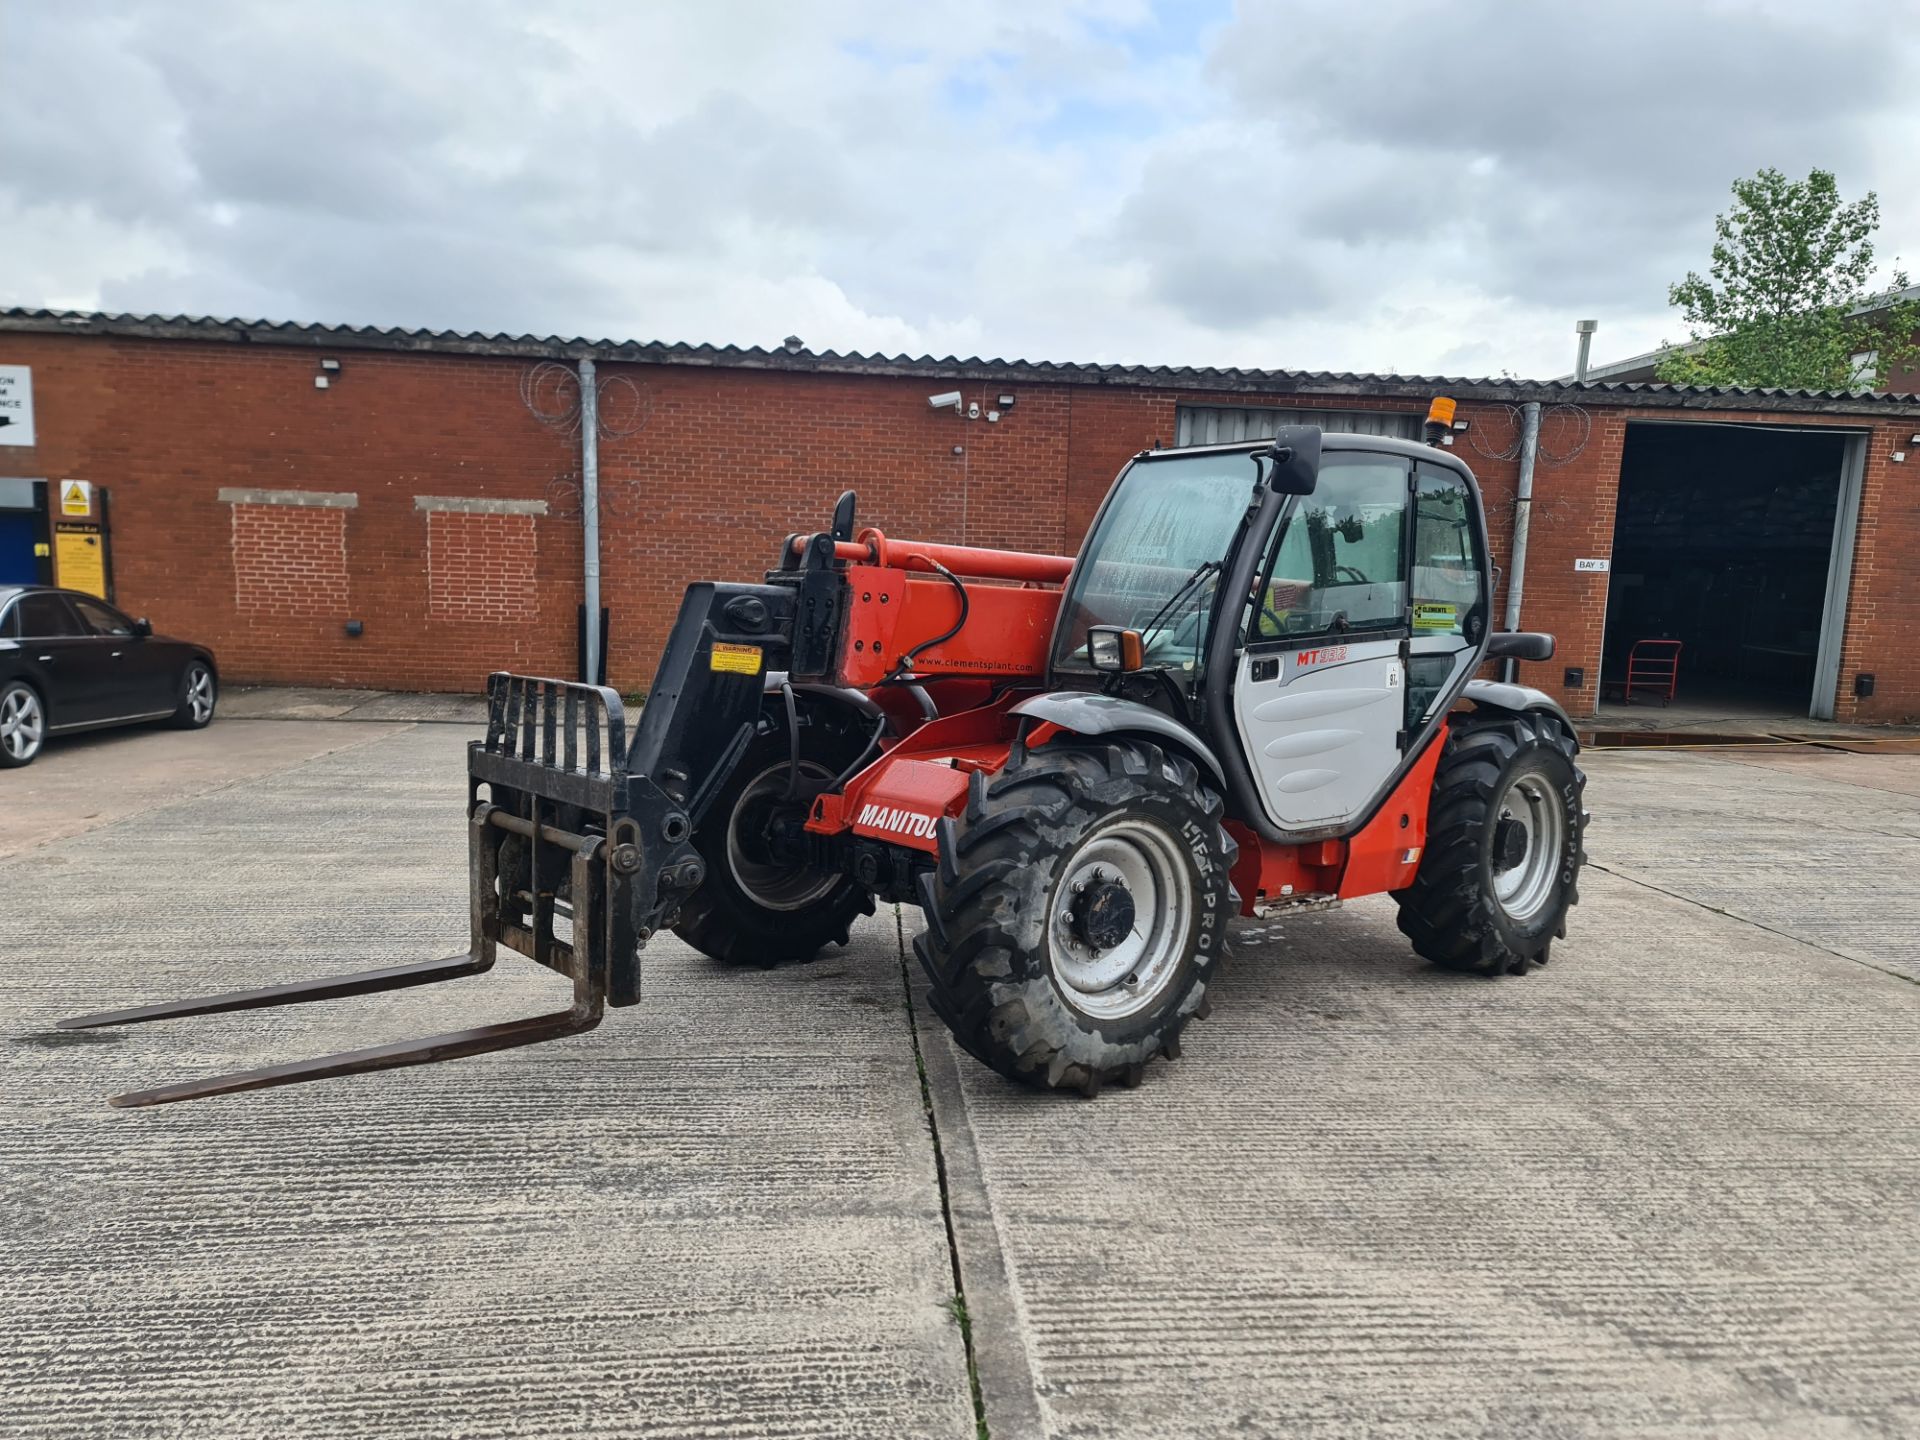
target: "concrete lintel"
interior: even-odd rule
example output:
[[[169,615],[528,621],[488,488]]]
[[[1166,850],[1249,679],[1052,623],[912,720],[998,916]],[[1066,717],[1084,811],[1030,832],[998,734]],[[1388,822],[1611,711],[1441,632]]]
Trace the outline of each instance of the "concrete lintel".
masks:
[[[246,488],[242,487],[222,487],[218,493],[218,502],[230,504],[271,505],[347,509],[358,509],[358,497],[356,492],[326,492]]]
[[[416,495],[415,500],[416,509],[425,512],[454,512],[488,514],[545,516],[548,512],[548,501],[536,499],[500,499],[477,497],[459,497]]]

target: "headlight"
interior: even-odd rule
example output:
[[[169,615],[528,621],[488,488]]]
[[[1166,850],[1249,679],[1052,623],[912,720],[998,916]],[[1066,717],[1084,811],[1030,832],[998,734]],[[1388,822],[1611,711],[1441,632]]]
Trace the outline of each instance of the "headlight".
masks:
[[[1137,631],[1116,626],[1093,626],[1088,631],[1087,654],[1089,662],[1096,670],[1118,672],[1129,672],[1141,669],[1144,663],[1142,635]]]

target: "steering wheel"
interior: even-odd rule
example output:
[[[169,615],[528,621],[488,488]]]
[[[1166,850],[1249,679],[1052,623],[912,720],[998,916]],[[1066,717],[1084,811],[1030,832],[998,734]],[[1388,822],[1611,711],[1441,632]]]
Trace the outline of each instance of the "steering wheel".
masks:
[[[1336,578],[1355,584],[1364,584],[1369,583],[1366,576],[1351,566],[1342,564],[1334,566]]]

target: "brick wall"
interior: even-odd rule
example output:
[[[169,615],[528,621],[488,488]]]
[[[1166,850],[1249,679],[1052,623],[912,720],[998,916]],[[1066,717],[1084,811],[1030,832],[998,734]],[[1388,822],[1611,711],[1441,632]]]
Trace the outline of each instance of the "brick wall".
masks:
[[[490,668],[574,674],[581,563],[577,435],[542,422],[522,402],[525,360],[16,332],[0,336],[0,362],[33,365],[39,449],[0,451],[0,468],[14,474],[88,479],[111,489],[117,598],[161,628],[212,644],[229,679],[471,691]],[[946,382],[903,376],[837,376],[708,366],[602,365],[606,437],[601,446],[603,599],[612,612],[609,665],[615,685],[643,688],[690,578],[757,579],[785,534],[823,525],[840,490],[858,489],[861,521],[898,535],[1071,553],[1117,470],[1140,448],[1174,439],[1178,405],[1286,404],[1286,397],[1090,385]],[[1626,424],[1673,411],[1590,405],[1589,424],[1550,412],[1538,473],[1522,623],[1560,636],[1556,660],[1522,667],[1523,677],[1585,714],[1597,693],[1607,576],[1574,572],[1575,558],[1608,557]],[[1920,715],[1920,458],[1889,462],[1920,424],[1910,417],[1878,423],[1871,436],[1839,700],[1840,714],[1887,720]],[[1457,447],[1482,481],[1497,562],[1507,571],[1516,464],[1484,454],[1511,449],[1513,419],[1504,406],[1462,403],[1470,428]],[[928,408],[928,393],[950,387],[1002,417],[994,424]],[[1861,418],[1712,414],[1687,418],[1863,426]],[[344,497],[322,504],[248,504],[223,491]],[[1877,674],[1876,696],[1855,705],[1850,678],[1863,669]],[[1313,408],[1379,408],[1381,400],[1311,396]],[[322,354],[342,362],[326,390],[313,386]],[[1562,688],[1567,666],[1586,671],[1582,690]]]

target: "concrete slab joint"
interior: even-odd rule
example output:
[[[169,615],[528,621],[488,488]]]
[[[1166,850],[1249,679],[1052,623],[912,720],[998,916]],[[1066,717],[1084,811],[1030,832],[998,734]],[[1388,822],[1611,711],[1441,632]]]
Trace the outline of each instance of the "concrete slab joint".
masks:
[[[546,516],[548,512],[548,501],[537,499],[499,499],[479,497],[460,497],[415,495],[415,509],[424,512],[449,512],[482,514]]]
[[[219,503],[234,505],[261,505],[345,509],[358,509],[358,497],[356,492],[328,492],[247,488],[243,487],[223,487],[217,493]]]

